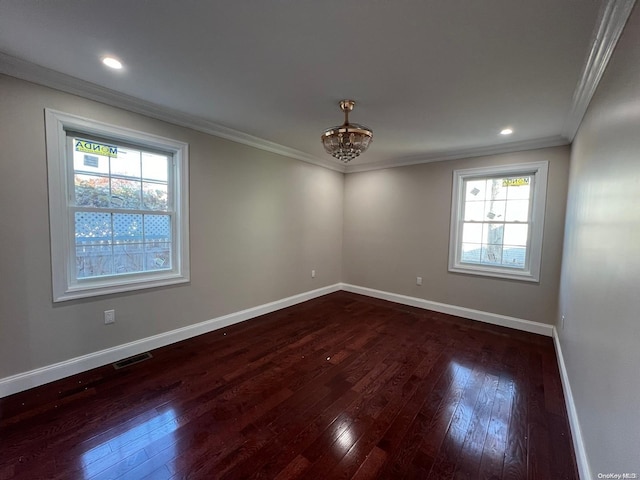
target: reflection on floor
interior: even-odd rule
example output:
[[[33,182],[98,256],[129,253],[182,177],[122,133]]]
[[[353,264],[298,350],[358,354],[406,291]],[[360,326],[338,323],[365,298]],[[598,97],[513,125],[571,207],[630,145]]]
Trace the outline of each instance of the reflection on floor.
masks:
[[[154,351],[152,359],[118,370],[106,366],[0,400],[0,479],[171,479],[182,478],[221,479],[386,479],[409,478],[432,479],[577,479],[560,380],[552,340],[538,336],[343,292],[339,292]]]

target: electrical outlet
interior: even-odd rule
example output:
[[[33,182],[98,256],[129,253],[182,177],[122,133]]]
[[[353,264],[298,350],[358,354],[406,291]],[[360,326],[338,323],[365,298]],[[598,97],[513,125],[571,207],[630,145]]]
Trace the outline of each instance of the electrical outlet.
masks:
[[[105,310],[104,313],[104,325],[116,323],[115,322],[115,310]]]
[[[311,273],[311,277],[314,278],[316,277],[316,270],[312,270]]]
[[[417,278],[416,276],[416,285],[421,286],[422,284],[422,277],[418,276]]]

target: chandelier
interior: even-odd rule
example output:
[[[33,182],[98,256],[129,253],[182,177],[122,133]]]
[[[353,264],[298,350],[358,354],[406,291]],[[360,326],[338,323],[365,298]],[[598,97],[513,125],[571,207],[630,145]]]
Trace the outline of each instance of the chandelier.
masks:
[[[367,127],[361,125],[350,123],[348,118],[349,112],[353,110],[355,103],[353,100],[342,100],[339,105],[345,116],[345,122],[340,126],[332,127],[326,130],[321,137],[324,148],[326,152],[344,163],[347,163],[357,157],[367,149],[372,141],[373,131]]]

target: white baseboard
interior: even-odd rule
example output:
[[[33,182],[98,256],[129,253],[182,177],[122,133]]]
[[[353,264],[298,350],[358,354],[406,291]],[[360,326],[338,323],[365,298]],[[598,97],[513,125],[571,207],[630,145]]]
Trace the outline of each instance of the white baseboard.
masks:
[[[586,480],[592,478],[575,405],[562,352],[560,343],[555,326],[502,315],[445,304],[408,296],[342,283],[340,288],[346,291],[407,305],[462,317],[552,337],[554,342],[560,373],[576,459],[580,478]]]
[[[331,293],[341,290],[341,284],[335,284],[237,312],[199,323],[149,337],[68,360],[8,377],[0,379],[0,398],[95,368],[135,355],[238,323]]]
[[[553,329],[553,337],[563,390],[573,442],[580,479],[587,480],[592,479],[591,471],[588,460],[579,422],[566,367],[563,356],[560,341],[555,326]]]
[[[516,318],[422,299],[343,283],[339,283],[272,302],[164,333],[29,371],[0,379],[0,398],[114,362],[147,351],[155,349],[238,323],[334,292],[341,290],[470,319],[553,337],[560,373],[580,478],[587,480],[592,478],[571,389],[557,332],[554,326]]]
[[[8,377],[0,379],[0,398],[114,362],[140,353],[158,348],[238,323],[327,294],[341,290],[444,313],[548,336],[552,336],[553,329],[551,325],[460,307],[343,283],[339,283],[293,296],[283,299],[195,324],[82,356]]]
[[[553,326],[551,325],[488,312],[461,307],[393,293],[342,283],[341,288],[346,291],[416,307],[488,323],[507,327],[551,337],[553,333]]]

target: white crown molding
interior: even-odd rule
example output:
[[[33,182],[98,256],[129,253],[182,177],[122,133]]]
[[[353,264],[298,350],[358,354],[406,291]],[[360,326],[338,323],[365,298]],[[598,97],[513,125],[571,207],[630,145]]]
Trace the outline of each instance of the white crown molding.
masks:
[[[634,5],[636,0],[605,0],[593,36],[590,51],[574,93],[571,109],[563,127],[563,135],[450,151],[445,151],[362,164],[341,165],[331,160],[318,157],[223,126],[202,118],[152,103],[105,88],[0,52],[0,73],[76,95],[215,136],[343,173],[351,173],[434,162],[529,150],[570,144],[574,137]]]
[[[294,149],[220,125],[205,119],[176,110],[161,106],[55,71],[0,52],[0,73],[75,95],[146,116],[222,138],[280,155],[295,159],[340,172],[344,172],[344,166],[327,159],[322,159]]]
[[[591,46],[581,75],[574,92],[571,109],[563,127],[563,133],[569,140],[573,141],[591,100],[602,77],[621,34],[631,13],[636,0],[605,0],[601,8],[598,20],[592,36]]]
[[[560,136],[542,138],[478,147],[468,149],[452,151],[387,160],[379,162],[363,164],[347,165],[344,173],[351,173],[428,163],[435,162],[468,158],[530,150],[567,145],[571,143],[567,138]]]

